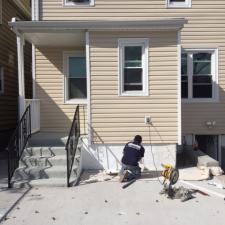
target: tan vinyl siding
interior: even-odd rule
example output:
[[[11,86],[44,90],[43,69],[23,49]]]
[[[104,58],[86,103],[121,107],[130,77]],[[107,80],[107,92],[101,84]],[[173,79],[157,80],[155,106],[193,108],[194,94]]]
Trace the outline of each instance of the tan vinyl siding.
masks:
[[[72,121],[76,107],[76,105],[72,104],[64,104],[64,83],[63,60],[63,51],[73,51],[73,49],[55,48],[47,48],[45,47],[43,48],[36,49],[36,98],[41,100],[40,104],[41,112],[41,131],[56,132],[64,132],[68,133],[70,129]],[[86,105],[80,105],[80,116],[81,132],[82,134],[86,133],[87,126],[86,123]],[[81,49],[77,49],[78,51],[83,50]]]
[[[182,47],[187,48],[218,48],[219,56],[219,95],[220,99],[219,103],[200,103],[182,104],[182,133],[189,133],[204,134],[209,133],[214,134],[221,133],[225,134],[225,109],[224,105],[225,97],[224,93],[225,87],[225,4],[224,0],[205,1],[201,0],[192,0],[192,8],[166,8],[165,0],[95,0],[95,7],[63,7],[61,0],[43,0],[42,6],[40,10],[41,19],[46,20],[96,20],[109,19],[114,20],[118,19],[122,20],[131,19],[151,19],[173,17],[184,17],[188,20],[181,32],[181,37]],[[116,79],[112,78],[116,71],[112,71],[113,67],[102,67],[95,71],[95,67],[91,73],[99,73],[95,80],[102,80],[101,75],[105,77],[103,82],[111,81],[115,86]],[[214,129],[207,129],[204,122],[208,120],[216,120],[216,125]],[[104,48],[99,50],[101,56],[97,55],[94,51],[91,56],[96,56],[103,58],[107,57],[109,53]],[[161,72],[156,70],[155,73],[159,73],[156,82],[164,81],[164,77],[160,75]],[[177,59],[171,56],[167,59],[172,62]],[[167,82],[173,82],[173,79],[167,77]],[[105,71],[111,76],[108,77],[103,75]],[[160,65],[161,59],[156,58]],[[173,90],[167,90],[169,95]],[[113,55],[114,61],[116,61],[116,57]],[[166,101],[167,97],[165,94],[164,98]],[[160,55],[162,53],[158,52],[156,54]],[[100,92],[102,90],[95,90]],[[115,55],[116,53],[111,52]]]
[[[149,142],[149,127],[144,122],[145,115],[151,115],[154,127],[151,128],[151,141],[154,143],[177,143],[177,76],[177,60],[173,60],[177,58],[177,36],[176,32],[139,32],[138,34],[134,32],[91,32],[90,37],[91,90],[91,113],[92,125],[94,132],[94,141],[97,143],[123,143],[132,139],[135,134],[141,134],[145,141]],[[149,38],[149,96],[143,97],[126,97],[118,96],[118,38],[123,38],[136,37]]]

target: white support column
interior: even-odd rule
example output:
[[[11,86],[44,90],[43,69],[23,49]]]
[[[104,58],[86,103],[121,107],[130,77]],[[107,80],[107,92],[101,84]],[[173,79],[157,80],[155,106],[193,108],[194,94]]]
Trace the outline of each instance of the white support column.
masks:
[[[24,71],[24,39],[23,35],[19,34],[17,34],[17,48],[18,66],[18,90],[19,98],[18,96],[19,114],[19,119],[21,118],[25,110],[25,88]]]
[[[85,37],[86,41],[86,63],[87,81],[87,101],[88,99],[87,108],[87,114],[88,134],[88,145],[90,146],[92,143],[92,133],[91,116],[91,93],[90,70],[90,54],[89,31],[86,31]]]

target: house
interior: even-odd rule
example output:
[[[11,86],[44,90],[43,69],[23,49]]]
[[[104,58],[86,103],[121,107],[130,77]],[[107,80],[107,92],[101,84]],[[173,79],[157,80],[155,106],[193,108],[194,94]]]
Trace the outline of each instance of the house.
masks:
[[[30,20],[30,6],[28,0],[18,1],[20,0],[1,0],[0,3],[0,151],[4,149],[6,146],[12,133],[16,127],[17,123],[18,113],[18,84],[17,61],[17,43],[15,34],[8,25],[8,21],[13,17],[17,17],[23,20]],[[31,45],[28,43],[26,43],[24,48],[26,65],[24,71],[25,76],[25,80],[26,98],[32,98],[32,75],[31,71],[32,67],[31,62]]]
[[[154,169],[154,164],[159,167],[162,161],[176,165],[176,154],[178,146],[197,144],[208,154],[223,164],[225,160],[223,147],[225,139],[225,109],[224,105],[225,97],[224,91],[225,65],[225,4],[223,0],[214,1],[186,0],[146,0],[142,1],[89,0],[33,0],[32,21],[20,21],[14,20],[9,23],[22,43],[24,39],[33,44],[34,78],[34,99],[40,99],[40,133],[35,135],[47,139],[51,137],[68,136],[76,105],[80,106],[80,112],[79,119],[82,133],[87,135],[86,153],[83,154],[83,168],[96,169],[103,168],[113,171],[119,169],[123,146],[137,134],[142,135],[144,144],[146,149],[145,166],[150,169]],[[20,109],[24,113],[24,96],[21,96]],[[19,45],[19,58],[23,56],[23,51]],[[22,69],[19,75],[23,76]],[[154,153],[154,163],[152,159]]]

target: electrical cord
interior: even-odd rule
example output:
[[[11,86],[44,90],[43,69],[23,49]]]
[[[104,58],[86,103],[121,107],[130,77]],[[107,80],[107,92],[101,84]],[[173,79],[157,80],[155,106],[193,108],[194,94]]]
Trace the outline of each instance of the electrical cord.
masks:
[[[149,138],[150,148],[152,156],[153,162],[157,175],[157,179],[160,184],[163,185],[163,182],[159,179],[158,175],[158,171],[155,160],[154,154],[152,148],[151,133],[151,129],[149,124]]]

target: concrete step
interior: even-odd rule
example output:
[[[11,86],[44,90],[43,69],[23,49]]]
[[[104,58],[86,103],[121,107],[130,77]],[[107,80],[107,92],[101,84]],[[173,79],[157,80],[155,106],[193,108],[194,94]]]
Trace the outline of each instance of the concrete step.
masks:
[[[67,177],[67,169],[66,165],[61,166],[43,167],[31,167],[25,168],[27,167],[21,167],[16,170],[14,174],[13,180],[31,180],[38,179],[57,178],[62,178]],[[78,167],[79,166],[75,165],[73,167],[73,172],[71,173],[71,177],[76,177],[76,171]]]
[[[22,157],[29,156],[44,156],[46,157],[51,156],[62,155],[66,155],[66,152],[65,147],[28,147],[30,148],[26,148],[23,153]]]
[[[67,164],[67,156],[65,155],[59,155],[46,157],[40,156],[33,155],[35,156],[26,156],[22,158],[21,158],[20,162],[20,166],[18,167],[41,167],[46,168],[44,167],[59,166],[66,166]],[[76,155],[74,160],[74,164],[76,164],[78,163],[80,159],[80,155]]]

